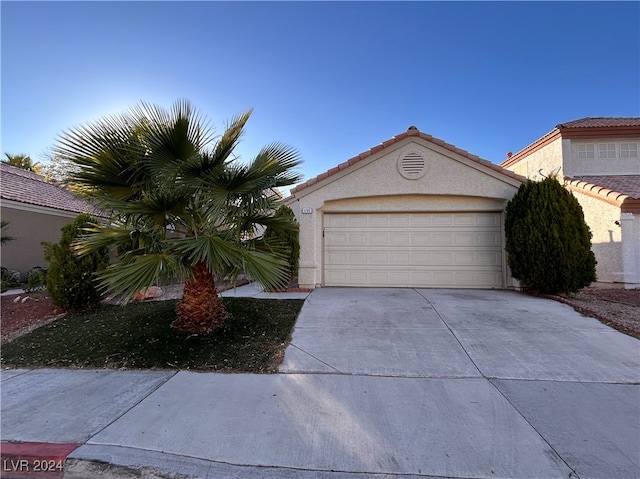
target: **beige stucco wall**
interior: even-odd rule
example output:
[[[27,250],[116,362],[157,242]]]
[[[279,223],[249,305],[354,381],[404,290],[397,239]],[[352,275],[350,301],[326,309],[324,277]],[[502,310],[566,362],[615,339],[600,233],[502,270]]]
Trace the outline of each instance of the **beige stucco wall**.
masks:
[[[597,263],[596,269],[598,282],[623,282],[622,242],[622,234],[621,227],[615,223],[620,220],[620,208],[574,190],[574,195],[582,207],[585,219],[592,233],[592,249],[596,257]]]
[[[461,156],[421,139],[411,138],[383,150],[318,183],[308,187],[288,199],[287,203],[292,207],[300,224],[300,240],[301,246],[299,280],[302,287],[315,287],[322,284],[323,252],[323,213],[328,212],[392,211],[399,212],[424,211],[502,211],[506,203],[515,193],[520,183],[515,179],[504,175],[467,158]],[[398,160],[410,152],[417,152],[425,158],[427,167],[426,175],[418,179],[407,179],[398,172]],[[305,208],[310,209],[311,213],[303,214]]]
[[[2,266],[19,271],[24,279],[29,269],[36,266],[49,267],[44,257],[43,247],[41,241],[58,242],[61,234],[61,228],[72,221],[78,214],[68,212],[53,210],[45,214],[44,209],[36,208],[30,209],[28,205],[19,209],[6,206],[6,202],[3,202],[0,212],[2,220],[10,222],[5,233],[15,239],[0,247],[1,262]]]
[[[523,160],[507,168],[517,173],[535,180],[540,180],[555,173],[559,175],[563,174],[562,164],[563,152],[568,146],[567,140],[562,140],[559,138],[537,150],[532,153]]]

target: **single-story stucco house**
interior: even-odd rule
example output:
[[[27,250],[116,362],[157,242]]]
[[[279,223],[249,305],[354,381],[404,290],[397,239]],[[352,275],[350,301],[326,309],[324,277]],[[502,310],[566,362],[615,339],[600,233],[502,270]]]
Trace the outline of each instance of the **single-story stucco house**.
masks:
[[[85,212],[95,215],[100,215],[99,211],[86,202],[78,198],[71,192],[55,184],[46,181],[43,176],[0,162],[0,215],[3,221],[9,221],[6,234],[14,238],[14,240],[4,244],[0,250],[2,266],[20,272],[23,278],[30,269],[36,266],[48,267],[41,242],[59,242],[61,234],[61,228],[72,221],[81,213]]]
[[[508,157],[501,166],[524,176],[537,180],[555,173],[572,192],[582,206],[586,221],[592,232],[592,248],[596,257],[598,282],[619,283],[628,288],[640,288],[640,118],[585,118],[557,125],[553,130],[515,154]]]
[[[518,284],[510,275],[505,255],[504,208],[526,178],[420,131],[411,126],[408,130],[304,183],[293,188],[286,202],[293,210],[300,224],[300,254],[299,283],[301,287],[338,286],[481,288],[513,288]]]

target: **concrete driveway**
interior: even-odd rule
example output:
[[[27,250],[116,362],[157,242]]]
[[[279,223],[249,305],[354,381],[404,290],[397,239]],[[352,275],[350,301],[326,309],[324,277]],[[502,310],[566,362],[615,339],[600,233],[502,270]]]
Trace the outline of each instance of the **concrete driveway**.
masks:
[[[640,342],[575,312],[570,306],[509,291],[470,290],[327,288],[314,291],[304,305],[280,371],[286,373],[318,373],[360,376],[351,383],[366,383],[366,377],[385,377],[384,382],[369,381],[379,386],[376,392],[381,410],[375,421],[379,438],[422,456],[425,473],[450,477],[562,477],[570,472],[581,478],[640,478]],[[350,404],[350,410],[363,414],[368,404]]]
[[[639,342],[604,325],[595,319],[582,316],[567,305],[510,291],[482,290],[323,288],[314,291],[307,300],[298,319],[290,346],[280,371],[292,373],[335,373],[382,376],[438,378],[481,378],[619,383],[640,382]]]
[[[193,373],[188,371],[80,371],[60,370],[6,371],[2,373],[2,440],[11,441],[67,442],[81,445],[68,456],[65,478],[109,477],[301,479],[536,478],[640,478],[640,342],[581,315],[564,304],[505,291],[324,288],[313,291],[304,304],[279,375]]]

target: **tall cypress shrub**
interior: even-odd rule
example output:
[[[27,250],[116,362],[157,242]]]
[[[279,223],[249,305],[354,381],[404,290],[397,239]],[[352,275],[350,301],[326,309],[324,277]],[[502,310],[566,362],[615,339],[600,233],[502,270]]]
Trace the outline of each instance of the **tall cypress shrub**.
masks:
[[[72,246],[77,237],[82,234],[82,229],[96,224],[96,219],[87,214],[81,214],[71,223],[64,226],[61,230],[61,240],[57,243],[42,242],[45,252],[45,258],[50,264],[46,277],[46,283],[47,293],[56,307],[71,310],[85,309],[95,305],[100,301],[101,297],[94,280],[95,273],[105,268],[108,263],[109,257],[107,248],[102,248],[98,251],[80,257],[75,254]]]
[[[560,292],[575,292],[596,280],[596,260],[591,248],[591,233],[584,219],[582,208],[572,193],[564,188],[555,177],[549,177],[539,182],[529,180],[521,186],[516,194],[507,204],[505,219],[506,249],[508,256],[508,264],[514,277],[525,286],[546,294],[554,294]]]

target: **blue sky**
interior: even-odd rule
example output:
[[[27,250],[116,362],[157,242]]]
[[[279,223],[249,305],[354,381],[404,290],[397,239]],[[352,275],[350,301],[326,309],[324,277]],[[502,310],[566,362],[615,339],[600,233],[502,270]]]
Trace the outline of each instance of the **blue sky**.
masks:
[[[121,112],[143,100],[169,107],[178,98],[189,98],[221,132],[227,119],[249,108],[255,108],[239,151],[247,160],[268,142],[280,141],[298,148],[305,162],[301,170],[307,180],[412,126],[496,163],[547,133],[559,123],[590,116],[640,116],[640,2],[101,2],[1,2],[1,7],[1,153],[28,153],[37,161],[65,129],[114,113]]]

